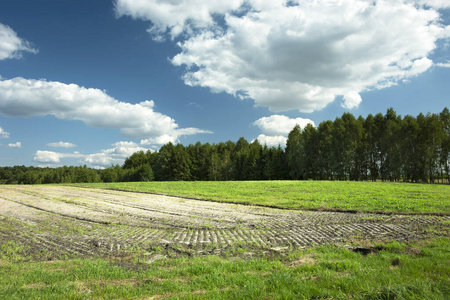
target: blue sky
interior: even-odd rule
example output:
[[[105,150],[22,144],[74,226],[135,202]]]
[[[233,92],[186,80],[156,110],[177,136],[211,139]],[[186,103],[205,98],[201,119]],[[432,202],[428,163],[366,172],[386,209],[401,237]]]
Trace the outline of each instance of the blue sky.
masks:
[[[0,7],[0,166],[26,165],[45,166],[80,165],[101,168],[123,163],[124,158],[137,150],[157,149],[169,141],[182,143],[236,141],[242,136],[250,141],[256,138],[269,145],[283,143],[292,127],[312,122],[316,125],[325,120],[332,120],[348,111],[357,116],[384,112],[391,106],[402,116],[441,112],[450,102],[450,3],[446,0],[400,0],[392,1],[338,0],[316,1],[232,0],[228,1],[196,0],[164,1],[92,0],[2,0]]]

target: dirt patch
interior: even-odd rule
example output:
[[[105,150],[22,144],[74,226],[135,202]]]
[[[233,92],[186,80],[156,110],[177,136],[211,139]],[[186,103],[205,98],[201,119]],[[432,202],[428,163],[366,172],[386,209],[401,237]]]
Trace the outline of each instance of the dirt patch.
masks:
[[[84,282],[85,285],[90,286],[94,285],[99,287],[102,288],[113,286],[135,286],[142,283],[143,281],[144,280],[134,279],[136,278],[131,278],[131,279],[111,280],[106,280],[90,281]]]
[[[92,293],[92,292],[87,285],[87,284],[81,281],[77,281],[73,283],[76,288],[77,293],[80,294],[88,294]]]
[[[304,256],[299,259],[289,263],[288,266],[291,267],[295,267],[305,265],[313,265],[317,262],[316,261],[312,255],[308,255]]]
[[[59,186],[0,186],[0,215],[4,216],[1,221],[9,226],[0,228],[0,243],[13,241],[28,248],[31,256],[41,260],[78,257],[117,257],[138,251],[149,252],[166,256],[225,255],[240,253],[252,253],[252,257],[269,252],[284,255],[295,249],[322,244],[341,244],[351,240],[359,240],[375,244],[381,241],[410,241],[432,236],[439,236],[450,231],[450,216],[436,216],[376,215],[368,213],[353,213],[288,210],[205,201],[139,193]],[[353,250],[361,253],[374,251],[377,249]]]
[[[207,291],[205,290],[198,290],[194,291],[190,294],[195,295],[203,295],[207,293]]]
[[[43,283],[32,283],[34,284],[30,284],[22,286],[23,289],[37,289],[44,288],[50,285]]]
[[[405,249],[408,254],[416,256],[420,255],[422,252],[423,251],[419,249],[414,247],[406,247],[406,249]]]

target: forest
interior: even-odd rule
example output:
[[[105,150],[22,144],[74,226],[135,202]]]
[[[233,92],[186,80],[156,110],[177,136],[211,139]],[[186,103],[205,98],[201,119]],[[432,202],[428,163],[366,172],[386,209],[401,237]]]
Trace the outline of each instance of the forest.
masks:
[[[242,137],[236,142],[229,141],[216,144],[199,143],[187,145],[167,143],[157,151],[137,152],[127,158],[122,166],[117,165],[101,170],[92,169],[85,166],[67,166],[56,168],[45,168],[20,166],[0,168],[0,184],[30,184],[63,183],[146,181],[207,181],[250,180],[310,180],[395,181],[437,183],[449,183],[450,154],[450,111],[445,107],[441,113],[401,117],[390,107],[385,114],[380,113],[357,118],[350,113],[345,113],[333,121],[329,120],[320,123],[318,127],[308,124],[304,129],[296,125],[288,135],[286,147],[270,147],[260,144],[257,139],[251,142]]]

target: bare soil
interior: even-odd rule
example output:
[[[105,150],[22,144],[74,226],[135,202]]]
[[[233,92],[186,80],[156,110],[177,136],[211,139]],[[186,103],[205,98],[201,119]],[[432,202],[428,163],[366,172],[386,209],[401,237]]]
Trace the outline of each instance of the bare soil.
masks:
[[[323,244],[336,244],[343,245],[360,241],[372,243],[395,240],[407,241],[438,236],[450,236],[450,216],[408,215],[332,212],[287,210],[196,200],[139,193],[60,186],[14,186],[2,185],[0,189],[0,244],[11,241],[26,248],[31,257],[47,258],[127,255],[131,251],[151,252],[155,249],[163,249],[179,255],[195,255],[218,254],[244,248],[248,255],[271,252],[285,252],[297,248]]]

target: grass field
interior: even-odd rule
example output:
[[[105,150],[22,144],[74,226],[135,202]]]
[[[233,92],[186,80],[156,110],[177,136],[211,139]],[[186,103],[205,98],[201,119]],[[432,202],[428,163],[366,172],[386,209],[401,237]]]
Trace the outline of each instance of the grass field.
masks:
[[[376,299],[450,299],[450,186],[392,183],[274,181],[270,182],[168,182],[93,184],[96,189],[77,188],[62,186],[8,186],[0,190],[0,299]],[[273,232],[286,238],[319,234],[333,236],[334,231],[343,231],[358,228],[364,231],[350,231],[342,238],[319,244],[310,243],[298,246],[275,247],[280,239],[272,239],[270,246],[258,245],[250,241],[254,237],[269,238]],[[359,213],[315,212],[294,211],[206,202],[103,190],[99,188],[115,189],[199,198],[224,202],[234,202],[300,209],[373,211],[390,212],[395,215]],[[212,237],[229,237],[237,231],[249,240],[212,242]],[[188,245],[177,241],[186,241],[182,234],[196,240]],[[412,216],[394,214],[399,212],[419,214]],[[420,215],[424,213],[443,213],[443,215]],[[233,222],[239,215],[242,221]],[[151,241],[150,236],[160,236]]]
[[[93,184],[87,184],[87,186],[162,194],[168,195],[229,202],[274,206],[293,209],[341,209],[346,210],[415,213],[443,213],[450,214],[450,185],[445,185],[375,182],[310,181],[248,181],[244,182],[228,181],[226,182],[152,182]]]
[[[63,261],[13,263],[21,258],[24,249],[2,246],[0,254],[3,260],[0,264],[0,299],[7,299],[170,299],[372,299],[449,299],[450,295],[450,244],[448,239],[438,239],[432,241],[415,244],[402,244],[394,242],[373,247],[371,252],[366,255],[345,249],[328,246],[322,246],[294,252],[282,257],[250,259],[210,256],[204,257],[164,259],[148,262],[138,253],[134,253],[125,258],[118,258],[87,260],[78,259]]]

